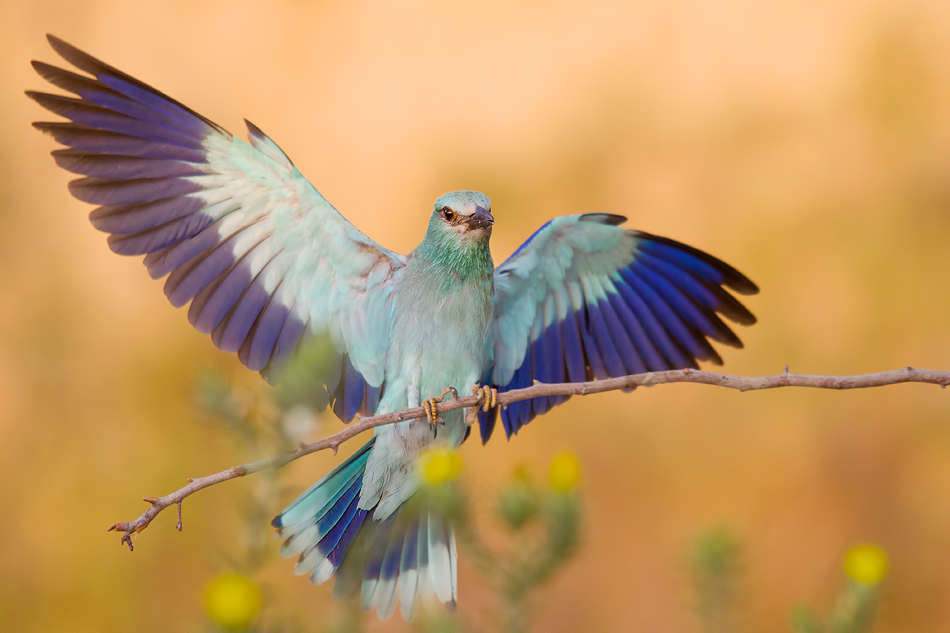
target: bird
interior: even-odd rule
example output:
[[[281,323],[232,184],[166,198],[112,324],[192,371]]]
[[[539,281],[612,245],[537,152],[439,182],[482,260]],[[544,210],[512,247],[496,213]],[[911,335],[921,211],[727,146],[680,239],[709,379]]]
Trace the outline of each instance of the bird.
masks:
[[[753,295],[759,288],[738,270],[705,252],[670,239],[622,226],[625,216],[591,211],[550,219],[500,265],[494,265],[489,243],[495,221],[489,197],[477,191],[453,191],[436,199],[421,243],[406,256],[384,248],[350,223],[304,178],[280,146],[248,120],[246,142],[167,95],[49,34],[48,43],[73,71],[37,61],[31,63],[42,79],[74,96],[27,90],[27,96],[65,121],[32,124],[64,147],[51,152],[57,166],[79,176],[68,184],[74,198],[98,206],[88,215],[94,228],[108,234],[108,247],[119,255],[140,256],[152,279],[166,278],[163,292],[174,307],[188,307],[189,323],[250,369],[275,383],[309,340],[330,341],[327,375],[315,377],[315,388],[325,389],[327,406],[346,424],[356,417],[424,406],[428,417],[379,427],[369,442],[297,498],[273,519],[284,557],[298,557],[294,570],[319,584],[336,577],[336,593],[357,592],[362,606],[386,620],[399,608],[404,618],[413,618],[423,600],[454,606],[458,600],[455,533],[451,522],[431,508],[409,502],[421,487],[415,461],[429,449],[457,450],[476,423],[483,443],[490,439],[499,419],[509,440],[538,416],[568,400],[570,396],[544,396],[498,406],[497,394],[534,384],[576,382],[723,362],[711,341],[738,348],[743,344],[723,318],[741,325],[753,325],[756,317],[732,294]],[[480,398],[477,408],[437,414],[435,403],[469,386]]]

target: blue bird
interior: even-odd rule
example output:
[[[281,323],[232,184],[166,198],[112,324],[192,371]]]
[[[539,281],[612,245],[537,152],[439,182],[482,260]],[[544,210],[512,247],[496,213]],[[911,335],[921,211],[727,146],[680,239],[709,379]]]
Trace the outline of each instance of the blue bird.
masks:
[[[430,417],[377,428],[373,439],[281,512],[272,522],[284,539],[281,555],[298,557],[295,571],[320,584],[335,576],[337,592],[358,591],[363,607],[389,618],[397,606],[410,619],[425,596],[453,606],[457,599],[455,538],[452,526],[435,512],[408,502],[420,486],[415,464],[420,453],[435,446],[455,450],[467,437],[476,413],[483,443],[491,436],[499,417],[508,437],[568,397],[539,397],[498,408],[495,393],[542,383],[574,382],[723,362],[709,340],[740,348],[742,343],[719,315],[746,326],[756,318],[725,288],[747,295],[759,291],[748,278],[716,258],[676,241],[621,227],[625,217],[602,213],[563,216],[547,222],[501,265],[495,268],[488,245],[494,224],[489,198],[475,191],[456,191],[436,200],[423,241],[407,256],[385,249],[354,227],[304,178],[276,143],[248,121],[248,143],[164,94],[50,35],[50,46],[84,75],[36,61],[32,65],[43,78],[75,97],[27,91],[38,104],[69,121],[34,123],[66,148],[51,152],[58,166],[81,176],[68,186],[78,200],[98,205],[89,216],[94,227],[108,234],[108,246],[120,255],[141,256],[151,278],[167,277],[164,292],[174,307],[189,305],[188,320],[223,350],[236,353],[243,364],[273,381],[304,341],[327,336],[335,353],[334,371],[320,383],[341,420],[425,405]],[[447,386],[469,387],[483,395],[481,410],[435,415],[434,404]],[[366,541],[360,556],[346,556],[358,535]]]

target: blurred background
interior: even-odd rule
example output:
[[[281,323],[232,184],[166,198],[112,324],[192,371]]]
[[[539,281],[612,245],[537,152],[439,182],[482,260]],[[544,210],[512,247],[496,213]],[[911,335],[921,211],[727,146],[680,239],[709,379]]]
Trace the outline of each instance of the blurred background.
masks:
[[[186,500],[182,534],[169,510],[137,538],[131,555],[106,528],[144,512],[143,495],[166,495],[186,481],[257,457],[196,406],[197,379],[210,371],[253,393],[264,392],[262,381],[193,330],[136,260],[115,256],[85,218],[90,209],[67,194],[68,176],[47,155],[56,145],[29,126],[50,116],[22,95],[23,89],[51,89],[29,68],[30,59],[59,62],[43,37],[49,31],[158,88],[242,136],[245,116],[268,133],[339,210],[374,239],[404,253],[422,238],[433,199],[448,190],[477,188],[491,197],[496,221],[492,252],[499,263],[548,218],[574,212],[620,212],[634,227],[696,245],[734,265],[762,287],[747,303],[760,324],[740,331],[746,350],[721,349],[729,373],[758,376],[782,371],[848,375],[911,366],[950,370],[950,4],[936,0],[537,2],[426,3],[179,0],[159,3],[34,1],[0,3],[0,557],[0,628],[7,631],[199,631],[205,624],[201,592],[263,535],[268,545],[254,574],[267,609],[308,630],[340,613],[328,587],[314,587],[278,555],[268,527],[248,535],[248,504],[271,516],[341,459],[322,452],[290,465],[272,496],[250,478],[222,484]],[[737,590],[737,626],[746,631],[783,631],[795,604],[826,608],[841,588],[841,555],[856,542],[876,542],[890,554],[891,570],[881,595],[877,631],[950,629],[950,394],[930,385],[900,385],[858,392],[787,390],[745,393],[685,383],[576,399],[537,420],[509,443],[498,434],[485,448],[470,440],[460,451],[475,513],[490,513],[495,494],[519,464],[542,474],[553,454],[572,450],[583,468],[584,542],[562,572],[533,597],[532,625],[536,631],[697,631],[687,564],[689,545],[709,526],[727,526],[743,544],[743,583]],[[476,623],[499,608],[493,594],[462,556],[459,614]],[[305,438],[314,440],[342,426],[322,417]],[[381,624],[371,617],[371,631],[406,630],[399,619]]]

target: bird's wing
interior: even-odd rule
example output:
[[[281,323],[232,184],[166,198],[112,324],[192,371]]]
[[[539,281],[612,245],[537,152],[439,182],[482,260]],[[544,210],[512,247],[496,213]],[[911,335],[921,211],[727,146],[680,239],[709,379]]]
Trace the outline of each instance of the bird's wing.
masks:
[[[502,391],[528,387],[536,380],[545,383],[574,382],[685,367],[696,367],[699,359],[721,364],[721,358],[707,339],[740,348],[740,340],[717,314],[744,325],[755,323],[755,317],[722,286],[743,294],[755,294],[759,288],[734,268],[705,253],[672,240],[617,226],[627,218],[604,213],[558,217],[542,227],[495,271],[496,304],[492,335],[494,361],[489,380]],[[517,432],[519,428],[567,397],[539,397],[507,405],[500,413],[507,435]],[[494,426],[496,411],[481,416],[482,439],[487,440]]]
[[[68,188],[77,199],[99,205],[89,216],[94,227],[109,234],[108,244],[116,254],[143,255],[149,274],[156,279],[169,275],[163,290],[176,308],[190,302],[189,321],[224,351],[237,352],[243,364],[268,376],[293,356],[306,333],[327,333],[339,357],[338,379],[327,388],[337,395],[337,407],[347,421],[358,408],[374,408],[383,378],[382,364],[389,338],[391,288],[406,259],[381,247],[353,226],[302,176],[282,150],[253,124],[248,123],[250,145],[198,114],[147,85],[50,35],[52,48],[88,77],[36,61],[32,65],[43,78],[78,97],[27,92],[38,104],[70,121],[33,124],[68,148],[52,152],[58,165],[84,177],[71,181]]]

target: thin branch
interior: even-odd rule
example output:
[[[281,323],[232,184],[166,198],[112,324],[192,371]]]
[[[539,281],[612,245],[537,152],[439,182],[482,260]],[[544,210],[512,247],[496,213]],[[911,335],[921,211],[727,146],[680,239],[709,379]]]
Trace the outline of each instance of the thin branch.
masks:
[[[713,385],[744,391],[768,389],[793,386],[837,390],[866,388],[913,382],[939,385],[943,388],[950,384],[950,371],[925,370],[910,367],[886,372],[849,376],[828,376],[790,373],[786,365],[784,373],[770,376],[744,377],[687,369],[647,373],[582,383],[547,384],[536,382],[533,386],[498,394],[498,403],[503,406],[519,401],[541,396],[568,395],[584,395],[643,386],[683,382]],[[180,513],[182,500],[198,491],[225,481],[272,468],[279,468],[306,455],[331,448],[335,454],[340,444],[369,429],[412,419],[424,418],[426,414],[422,406],[394,412],[360,419],[341,431],[327,437],[298,447],[292,451],[231,468],[209,476],[189,480],[188,485],[164,497],[143,497],[151,507],[134,521],[113,524],[108,531],[125,532],[120,540],[133,550],[131,536],[145,529],[160,512],[173,505],[178,505],[179,513],[178,530],[182,529]],[[443,413],[480,404],[483,395],[473,395],[445,401],[437,405],[437,413]]]

